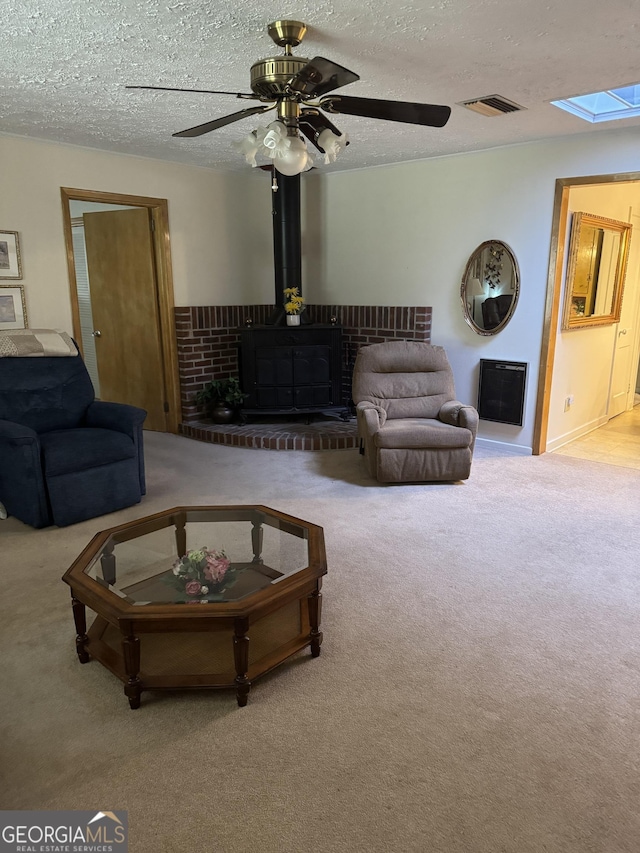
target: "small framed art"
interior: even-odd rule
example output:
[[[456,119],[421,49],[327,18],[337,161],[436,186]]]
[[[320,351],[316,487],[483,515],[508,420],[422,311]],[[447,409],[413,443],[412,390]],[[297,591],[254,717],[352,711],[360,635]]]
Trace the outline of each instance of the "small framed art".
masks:
[[[0,230],[0,279],[11,279],[18,280],[22,278],[22,274],[20,250],[18,232]]]
[[[27,315],[24,289],[24,285],[0,285],[0,331],[12,329],[23,329],[28,328]]]

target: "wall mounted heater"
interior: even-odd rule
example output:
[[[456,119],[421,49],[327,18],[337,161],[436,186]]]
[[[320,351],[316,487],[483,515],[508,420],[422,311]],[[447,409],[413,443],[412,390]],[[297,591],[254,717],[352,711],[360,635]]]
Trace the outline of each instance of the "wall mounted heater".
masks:
[[[520,426],[523,425],[527,364],[522,362],[516,362],[481,359],[480,364],[478,399],[478,411],[480,419]]]

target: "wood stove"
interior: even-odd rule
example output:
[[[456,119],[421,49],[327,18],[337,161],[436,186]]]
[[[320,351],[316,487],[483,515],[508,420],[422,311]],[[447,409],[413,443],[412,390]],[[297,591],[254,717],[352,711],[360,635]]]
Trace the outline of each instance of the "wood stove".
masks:
[[[241,331],[240,371],[242,388],[248,395],[242,411],[247,414],[303,414],[330,411],[346,411],[341,399],[342,329],[336,325],[310,324],[298,327],[276,326],[265,326],[246,328]]]

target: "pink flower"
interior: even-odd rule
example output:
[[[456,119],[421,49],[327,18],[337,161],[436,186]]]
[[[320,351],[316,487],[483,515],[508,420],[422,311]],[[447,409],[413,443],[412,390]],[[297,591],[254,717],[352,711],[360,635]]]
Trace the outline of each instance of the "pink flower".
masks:
[[[229,559],[224,556],[214,553],[207,555],[206,560],[207,565],[204,569],[205,578],[213,583],[220,583],[224,578],[229,567],[230,563]]]
[[[199,581],[195,580],[189,580],[185,586],[185,590],[186,594],[191,595],[198,595],[201,590],[201,585]]]

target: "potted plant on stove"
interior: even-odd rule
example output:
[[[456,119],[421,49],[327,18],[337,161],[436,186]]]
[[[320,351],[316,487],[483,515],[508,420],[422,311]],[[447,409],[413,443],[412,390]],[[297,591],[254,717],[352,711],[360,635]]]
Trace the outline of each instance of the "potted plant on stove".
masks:
[[[214,423],[230,423],[235,417],[242,404],[248,395],[241,390],[238,378],[232,377],[212,380],[205,384],[204,388],[195,395],[194,401]]]
[[[299,287],[292,287],[283,289],[284,296],[286,300],[284,307],[286,314],[286,321],[288,325],[300,325],[300,316],[305,309],[305,299],[299,293]]]

